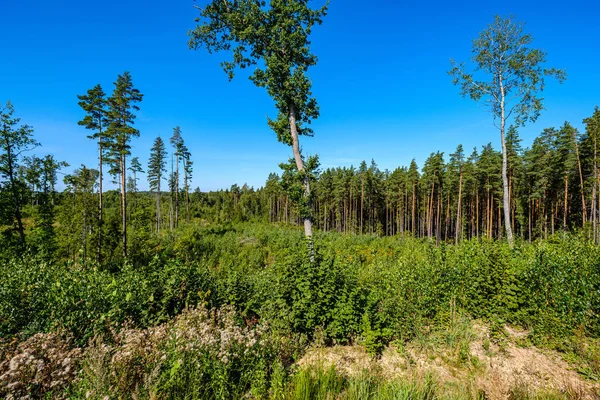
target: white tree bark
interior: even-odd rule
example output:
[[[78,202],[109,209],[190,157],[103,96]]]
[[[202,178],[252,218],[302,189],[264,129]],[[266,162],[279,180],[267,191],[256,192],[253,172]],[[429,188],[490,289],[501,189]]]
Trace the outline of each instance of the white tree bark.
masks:
[[[299,138],[296,121],[296,112],[294,106],[290,106],[289,111],[289,121],[292,140],[292,149],[296,165],[299,172],[304,173],[304,195],[305,199],[308,199],[310,195],[310,183],[308,175],[305,170],[304,162],[300,153]],[[304,229],[309,248],[309,254],[312,262],[314,259],[314,247],[312,239],[313,234],[312,227],[312,220],[310,216],[303,216]]]

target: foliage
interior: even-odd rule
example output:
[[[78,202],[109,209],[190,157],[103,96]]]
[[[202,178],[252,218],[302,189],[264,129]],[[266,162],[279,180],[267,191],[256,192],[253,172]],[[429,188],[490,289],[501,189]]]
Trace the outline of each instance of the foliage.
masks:
[[[537,338],[570,337],[579,325],[592,337],[600,336],[600,322],[598,316],[599,248],[575,237],[535,244],[521,244],[513,254],[505,244],[489,241],[466,241],[458,245],[441,246],[415,239],[378,239],[366,236],[316,235],[317,255],[314,264],[307,260],[299,231],[267,228],[263,225],[239,225],[228,227],[188,227],[170,240],[154,241],[157,251],[146,265],[134,266],[125,263],[114,273],[96,266],[42,261],[35,257],[13,260],[0,267],[4,279],[0,286],[1,329],[3,334],[32,333],[60,328],[73,333],[80,342],[127,321],[141,328],[169,320],[187,307],[206,301],[211,306],[234,305],[244,318],[268,321],[276,329],[312,338],[317,330],[322,330],[328,342],[344,343],[363,338],[374,349],[392,339],[408,340],[453,307],[467,311],[472,317],[503,321],[531,328]]]

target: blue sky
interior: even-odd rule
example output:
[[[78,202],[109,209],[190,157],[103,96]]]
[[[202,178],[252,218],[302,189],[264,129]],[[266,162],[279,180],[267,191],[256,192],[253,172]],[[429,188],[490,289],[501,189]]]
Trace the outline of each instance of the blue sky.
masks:
[[[319,153],[323,167],[358,165],[363,160],[375,159],[381,169],[393,169],[415,158],[420,165],[433,150],[449,154],[461,142],[467,151],[491,141],[496,148],[500,138],[485,107],[460,97],[448,74],[449,59],[467,60],[472,39],[493,20],[494,14],[515,15],[535,38],[534,45],[548,52],[548,66],[567,69],[568,79],[563,85],[550,81],[544,93],[546,110],[538,121],[520,130],[525,147],[545,127],[560,126],[566,119],[582,130],[582,122],[600,102],[600,4],[594,0],[573,0],[569,2],[512,0],[500,2],[464,1],[331,0],[328,15],[312,37],[314,51],[320,62],[310,72],[315,95],[321,107],[321,117],[314,122],[315,138],[303,138],[302,146],[306,154]],[[291,154],[291,148],[279,143],[266,124],[266,115],[275,116],[274,106],[263,89],[254,87],[242,73],[230,83],[218,65],[226,54],[211,55],[187,49],[187,30],[194,27],[195,6],[206,1],[110,0],[95,2],[69,0],[45,1],[5,1],[0,18],[0,102],[12,101],[22,122],[32,125],[41,144],[40,154],[50,153],[71,164],[69,171],[81,164],[96,165],[96,149],[86,130],[76,124],[83,115],[75,97],[99,82],[109,93],[118,74],[130,70],[136,86],[145,94],[136,124],[142,136],[132,141],[133,152],[146,164],[153,139],[159,134],[167,140],[176,124],[180,126],[195,163],[193,186],[206,190],[225,188],[236,182],[259,187]]]

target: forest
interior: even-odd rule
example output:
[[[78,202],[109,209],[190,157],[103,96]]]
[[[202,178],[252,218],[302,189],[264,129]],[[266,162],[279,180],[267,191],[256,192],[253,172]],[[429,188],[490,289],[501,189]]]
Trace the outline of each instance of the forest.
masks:
[[[382,170],[374,159],[351,167],[323,168],[318,155],[304,155],[300,141],[315,135],[310,125],[320,114],[307,70],[318,65],[309,40],[313,28],[327,21],[328,4],[312,9],[307,1],[212,0],[199,8],[195,27],[187,33],[192,51],[231,54],[221,65],[231,81],[240,70],[253,69],[249,80],[272,98],[278,117],[266,121],[280,143],[290,147],[293,155],[274,169],[259,188],[240,183],[208,192],[194,186],[194,149],[180,125],[154,138],[150,154],[137,153],[134,139],[145,134],[135,127],[146,96],[128,71],[118,74],[110,90],[98,84],[71,95],[81,114],[77,124],[98,157],[87,165],[70,165],[44,149],[33,127],[20,119],[18,105],[6,100],[0,111],[0,399],[596,399],[600,394],[600,108],[591,103],[585,119],[542,129],[530,144],[524,144],[518,132],[543,114],[544,79],[567,80],[566,71],[547,67],[546,56],[516,19],[496,16],[473,42],[471,64],[450,61],[447,73],[462,96],[484,104],[501,140],[467,150],[459,142],[449,155],[432,147],[425,161]]]

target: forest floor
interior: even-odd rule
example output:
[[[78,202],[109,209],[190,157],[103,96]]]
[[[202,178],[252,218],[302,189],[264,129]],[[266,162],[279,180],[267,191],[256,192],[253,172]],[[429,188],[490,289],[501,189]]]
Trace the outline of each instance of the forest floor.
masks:
[[[490,400],[513,398],[526,398],[543,392],[560,393],[571,399],[600,399],[600,382],[585,379],[578,371],[576,363],[566,361],[564,354],[551,350],[538,348],[528,343],[527,337],[529,332],[505,326],[501,339],[490,332],[490,328],[481,322],[467,324],[455,332],[434,332],[402,346],[390,345],[377,357],[371,356],[363,345],[324,347],[312,347],[298,363],[302,367],[332,367],[348,377],[357,377],[361,375],[378,376],[390,381],[399,379],[418,380],[430,375],[449,388],[462,388]]]

